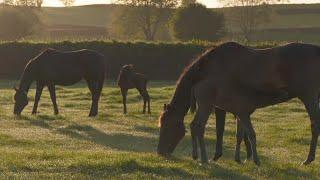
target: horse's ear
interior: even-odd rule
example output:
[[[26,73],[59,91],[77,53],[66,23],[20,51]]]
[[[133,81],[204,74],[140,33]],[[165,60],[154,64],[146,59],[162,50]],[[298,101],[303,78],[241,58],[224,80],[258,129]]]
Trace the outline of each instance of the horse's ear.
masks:
[[[131,70],[135,67],[134,66],[133,64],[130,64],[128,65]]]
[[[167,104],[164,104],[163,109],[165,112],[167,109]]]

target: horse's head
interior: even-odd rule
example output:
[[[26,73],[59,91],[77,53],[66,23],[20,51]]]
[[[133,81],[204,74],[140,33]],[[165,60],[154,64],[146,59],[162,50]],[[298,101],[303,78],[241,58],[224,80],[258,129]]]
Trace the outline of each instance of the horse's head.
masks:
[[[121,72],[122,74],[126,74],[132,72],[133,72],[134,68],[135,67],[131,64],[127,65],[125,65],[121,68]]]
[[[23,110],[28,103],[28,99],[27,94],[26,92],[16,88],[15,86],[14,88],[16,92],[14,96],[15,105],[14,106],[14,114],[19,115],[20,115]]]
[[[185,135],[185,127],[183,121],[183,119],[179,118],[174,112],[173,106],[172,108],[171,105],[164,105],[164,111],[160,117],[159,120],[160,134],[158,148],[157,147],[158,154],[163,155],[168,155],[172,153],[180,141]]]

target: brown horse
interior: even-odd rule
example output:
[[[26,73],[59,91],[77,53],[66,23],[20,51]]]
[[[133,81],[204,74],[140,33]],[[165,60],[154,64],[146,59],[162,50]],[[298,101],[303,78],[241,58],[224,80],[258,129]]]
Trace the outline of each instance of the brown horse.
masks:
[[[147,78],[144,74],[136,73],[134,72],[134,68],[132,64],[128,65],[124,65],[121,69],[118,78],[118,86],[120,87],[122,96],[123,98],[123,110],[125,115],[127,112],[127,108],[126,104],[127,94],[128,90],[131,89],[136,88],[139,92],[142,97],[144,102],[143,109],[143,113],[147,112],[146,111],[146,104],[148,104],[148,111],[149,115],[151,113],[150,108],[150,97],[147,90],[147,82],[148,82]]]
[[[229,42],[221,45],[204,53],[196,60],[183,72],[178,81],[176,90],[170,104],[166,106],[165,110],[159,119],[160,127],[160,135],[158,147],[158,153],[164,155],[171,154],[179,142],[185,136],[184,118],[190,106],[191,93],[193,88],[198,108],[195,117],[192,123],[192,133],[193,144],[199,143],[202,163],[208,162],[204,138],[205,125],[212,110],[215,106],[232,113],[236,115],[242,130],[247,133],[251,144],[253,159],[256,164],[260,164],[256,148],[256,134],[251,123],[250,116],[256,109],[279,103],[284,102],[296,97],[300,99],[305,106],[310,118],[311,122],[312,137],[308,156],[303,164],[310,164],[315,158],[316,147],[320,129],[320,116],[319,101],[320,79],[319,73],[320,63],[320,47],[314,45],[298,43],[293,43],[286,45],[273,48],[254,50],[233,42]]]
[[[74,84],[78,82],[82,79],[85,79],[92,94],[92,104],[89,116],[96,116],[98,112],[98,103],[103,86],[105,75],[105,59],[103,55],[91,50],[85,50],[62,52],[52,49],[47,49],[31,60],[27,64],[21,77],[19,89],[15,88],[16,92],[14,98],[15,102],[14,109],[14,114],[20,115],[24,108],[28,103],[27,93],[33,81],[36,81],[36,92],[34,105],[32,114],[36,114],[39,100],[44,86],[47,86],[49,90],[51,99],[54,107],[54,113],[57,114],[59,113],[56,101],[55,85],[59,85],[66,86]]]
[[[223,143],[223,135],[225,127],[226,113],[227,112],[217,107],[215,107],[213,111],[215,115],[216,119],[216,135],[217,139],[216,144],[216,149],[215,154],[213,160],[216,161],[221,157],[223,153],[222,149]],[[235,161],[239,163],[241,163],[240,154],[240,146],[242,142],[242,140],[244,140],[246,148],[247,156],[247,160],[250,160],[252,157],[252,151],[250,141],[249,143],[248,135],[244,132],[240,126],[240,124],[237,118],[237,135],[236,133],[237,141],[236,146]],[[195,161],[198,157],[197,138],[197,137],[192,134],[193,142],[192,140],[193,145],[192,156]],[[195,112],[196,108],[196,101],[193,93],[192,92],[190,106],[190,110],[192,114]],[[193,121],[190,125],[191,133],[195,125]]]

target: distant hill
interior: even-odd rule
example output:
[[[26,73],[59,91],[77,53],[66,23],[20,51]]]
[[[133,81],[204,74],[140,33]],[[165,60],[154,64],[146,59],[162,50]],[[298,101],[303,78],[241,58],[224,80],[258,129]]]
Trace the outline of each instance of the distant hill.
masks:
[[[85,37],[89,38],[93,37],[95,38],[103,36],[106,38],[111,38],[107,32],[107,28],[111,26],[112,19],[117,10],[118,10],[124,6],[119,5],[109,5],[92,5],[72,7],[43,7],[39,13],[43,21],[45,25],[46,23],[45,34],[49,34],[50,38],[63,38],[72,35],[73,30],[75,33],[75,37]],[[269,22],[263,25],[257,35],[257,40],[270,41],[295,41],[320,42],[320,4],[282,4],[280,5],[272,5],[273,13]],[[213,10],[225,13],[227,22],[227,28],[233,35],[228,38],[233,38],[237,35],[239,28],[234,24],[232,22],[228,16],[228,11],[232,10],[232,8],[219,8]]]

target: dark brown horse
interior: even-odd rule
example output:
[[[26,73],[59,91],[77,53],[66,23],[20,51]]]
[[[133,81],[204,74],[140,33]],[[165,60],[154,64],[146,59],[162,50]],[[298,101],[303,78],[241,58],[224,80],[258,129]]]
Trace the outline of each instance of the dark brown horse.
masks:
[[[128,90],[131,89],[136,88],[139,92],[142,97],[144,102],[143,109],[143,113],[147,112],[146,111],[146,104],[148,104],[148,111],[149,115],[151,113],[150,108],[150,97],[147,90],[147,84],[148,80],[146,76],[144,74],[136,73],[134,72],[134,68],[132,64],[128,65],[124,65],[121,69],[118,78],[118,86],[120,87],[122,96],[123,98],[123,110],[125,115],[127,112],[127,108],[126,104],[127,94]]]
[[[91,50],[83,50],[66,52],[62,52],[52,49],[47,49],[31,60],[29,62],[26,66],[20,80],[20,85],[18,90],[15,87],[16,93],[14,97],[15,102],[14,109],[14,114],[20,114],[28,103],[27,93],[28,93],[30,86],[33,81],[36,81],[36,92],[34,105],[32,114],[36,114],[39,100],[44,86],[47,86],[49,90],[51,99],[54,107],[54,113],[57,114],[59,113],[56,101],[55,85],[59,85],[66,86],[74,84],[78,82],[82,79],[86,80],[87,83],[92,95],[92,104],[89,116],[96,116],[98,112],[98,103],[103,86],[105,75],[105,59],[103,55]]]
[[[158,154],[171,154],[179,142],[185,136],[184,118],[190,106],[191,92],[193,88],[198,108],[193,122],[192,135],[194,144],[199,143],[202,162],[206,163],[208,160],[204,139],[205,125],[214,106],[237,115],[242,130],[247,133],[251,144],[253,159],[256,164],[260,164],[256,148],[256,135],[251,122],[250,116],[256,109],[283,102],[296,97],[302,101],[310,117],[311,123],[312,137],[308,156],[303,164],[310,164],[315,158],[316,147],[320,129],[320,112],[319,105],[320,77],[319,73],[320,65],[320,47],[308,44],[294,43],[278,47],[265,49],[256,50],[248,48],[236,43],[231,42],[220,45],[216,48],[209,50],[203,54],[189,66],[185,70],[178,81],[176,90],[170,104],[166,108],[159,120],[160,124],[160,137],[158,147]]]
[[[221,157],[223,153],[222,149],[223,143],[223,135],[225,127],[226,113],[227,112],[217,107],[215,107],[213,111],[215,115],[216,123],[216,135],[217,139],[216,144],[216,149],[215,154],[213,160],[216,161]],[[240,126],[240,124],[237,118],[237,135],[236,133],[237,141],[236,146],[235,161],[239,163],[241,163],[240,154],[240,146],[242,142],[242,140],[244,140],[246,148],[247,156],[247,160],[250,160],[252,157],[252,152],[251,145],[248,138],[248,135],[244,132]],[[198,157],[197,138],[193,133],[192,136],[193,140],[192,141],[193,145],[192,156],[195,161]],[[196,109],[196,102],[193,92],[191,96],[190,109],[191,113],[193,114]],[[194,132],[195,125],[193,121],[190,125],[191,132]]]

